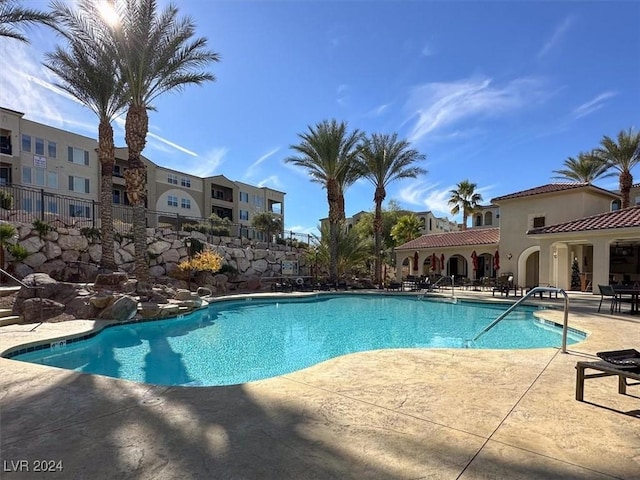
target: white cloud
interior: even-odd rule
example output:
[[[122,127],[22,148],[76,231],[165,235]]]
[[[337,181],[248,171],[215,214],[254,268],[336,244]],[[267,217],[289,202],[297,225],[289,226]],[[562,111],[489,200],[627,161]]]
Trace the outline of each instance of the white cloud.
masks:
[[[592,99],[582,104],[576,108],[572,111],[572,115],[574,119],[578,119],[588,115],[598,110],[604,106],[604,101],[617,95],[617,92],[610,91],[606,91],[598,95]]]
[[[421,54],[426,57],[431,56],[436,54],[436,52],[429,44],[425,45],[421,51]]]
[[[211,150],[204,155],[199,157],[197,161],[197,165],[194,166],[185,171],[194,175],[202,177],[212,176],[219,173],[218,171],[220,166],[224,161],[224,156],[228,153],[229,149],[225,147],[219,147]],[[180,168],[181,169],[185,168],[184,164]]]
[[[387,111],[391,104],[382,104],[374,108],[365,114],[365,116],[370,117],[376,117],[380,116],[386,111]]]
[[[272,187],[276,189],[281,189],[284,187],[283,186],[277,175],[272,175],[257,183],[258,188],[259,187]]]
[[[449,192],[456,186],[451,186],[444,189],[438,189],[438,184],[429,185],[423,181],[415,181],[399,190],[399,196],[400,200],[411,205],[423,207],[439,215],[449,215],[449,208],[447,204],[450,195]]]
[[[564,36],[573,23],[572,17],[566,17],[556,28],[551,36],[543,46],[537,55],[538,59],[539,59],[546,55]]]
[[[348,96],[347,94],[349,89],[348,85],[344,84],[342,84],[338,86],[337,91],[337,98],[336,102],[341,106],[345,106],[347,102]]]
[[[406,106],[410,116],[404,123],[411,121],[415,116],[417,118],[408,136],[410,142],[416,142],[429,133],[456,125],[473,117],[494,117],[508,113],[530,105],[541,99],[545,99],[548,95],[542,88],[542,82],[534,78],[519,78],[501,86],[494,86],[491,79],[474,77],[448,83],[435,82],[418,86],[411,91]],[[472,127],[477,129],[477,124]]]
[[[249,180],[256,174],[257,168],[261,164],[280,150],[280,147],[276,147],[260,157],[248,167],[243,177],[245,180]]]

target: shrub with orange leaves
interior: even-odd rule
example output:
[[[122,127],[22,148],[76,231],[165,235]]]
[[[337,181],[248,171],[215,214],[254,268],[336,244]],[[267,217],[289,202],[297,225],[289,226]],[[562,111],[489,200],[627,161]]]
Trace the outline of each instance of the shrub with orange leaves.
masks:
[[[210,250],[205,250],[198,253],[192,258],[179,264],[178,263],[178,268],[183,271],[208,271],[214,273],[218,272],[222,266],[222,257],[218,254]]]

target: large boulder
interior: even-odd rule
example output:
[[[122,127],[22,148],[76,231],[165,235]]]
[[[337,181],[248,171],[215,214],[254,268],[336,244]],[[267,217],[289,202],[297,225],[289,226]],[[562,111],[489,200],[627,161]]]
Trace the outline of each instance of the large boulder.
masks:
[[[94,288],[98,291],[108,290],[109,291],[124,291],[124,284],[128,281],[128,277],[126,273],[120,272],[111,273],[99,274],[95,277]]]
[[[33,268],[37,268],[44,264],[47,260],[47,256],[44,253],[39,252],[32,254],[25,258],[23,262]]]
[[[78,296],[66,305],[65,313],[72,315],[77,319],[91,319],[95,318],[99,310],[91,301],[89,296]]]
[[[147,246],[147,252],[152,255],[156,256],[161,254],[165,252],[171,248],[171,243],[163,241],[157,241]]]
[[[60,303],[64,306],[77,296],[77,291],[81,288],[71,283],[58,282],[45,273],[34,273],[23,278],[23,283],[28,287],[22,287],[16,297],[13,307],[13,314],[22,316],[27,308],[25,304],[27,299],[38,298],[49,299],[55,302]]]
[[[125,295],[118,298],[109,306],[102,311],[99,315],[99,319],[104,319],[122,321],[126,321],[131,319],[137,314],[138,301],[131,296]]]
[[[65,304],[46,298],[41,299],[39,298],[31,298],[24,301],[23,313],[21,315],[24,319],[24,323],[35,323],[48,320],[65,312]]]
[[[78,234],[79,235],[60,235],[58,239],[58,244],[62,250],[66,250],[83,251],[88,248],[88,242],[87,238]]]
[[[62,273],[67,265],[63,260],[59,259],[55,259],[50,261],[43,264],[38,267],[38,272],[45,273],[53,278],[62,278]]]

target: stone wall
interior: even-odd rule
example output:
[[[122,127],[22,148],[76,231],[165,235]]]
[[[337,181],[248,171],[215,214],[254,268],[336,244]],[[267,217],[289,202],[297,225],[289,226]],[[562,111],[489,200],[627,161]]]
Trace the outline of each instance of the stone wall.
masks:
[[[281,261],[286,260],[298,260],[301,274],[308,274],[303,254],[304,250],[281,245],[256,242],[244,238],[216,237],[206,236],[198,232],[176,232],[170,229],[147,228],[147,255],[150,277],[157,283],[168,283],[176,277],[172,273],[180,262],[189,259],[185,240],[188,236],[199,241],[223,257],[223,265],[228,265],[237,271],[232,280],[237,283],[281,276]],[[45,273],[57,280],[66,281],[92,281],[97,273],[102,254],[101,241],[86,237],[79,229],[58,227],[42,236],[29,224],[21,224],[13,223],[18,233],[17,242],[29,252],[29,256],[19,262],[7,254],[7,261],[16,275],[21,278],[33,273]],[[120,271],[129,273],[134,271],[134,246],[132,238],[118,236],[114,243],[116,263]],[[202,285],[210,282],[198,282]]]

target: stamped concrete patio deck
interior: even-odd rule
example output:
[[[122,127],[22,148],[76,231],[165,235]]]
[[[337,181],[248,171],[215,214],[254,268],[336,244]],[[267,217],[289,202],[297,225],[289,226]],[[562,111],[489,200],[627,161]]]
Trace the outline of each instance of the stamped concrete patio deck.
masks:
[[[351,354],[281,377],[236,386],[203,388],[159,387],[0,359],[0,463],[2,478],[129,479],[513,479],[640,479],[640,386],[630,387],[627,395],[618,395],[616,377],[587,380],[584,403],[575,401],[575,362],[592,358],[597,351],[640,347],[640,319],[624,314],[596,313],[599,296],[572,295],[570,326],[591,332],[587,340],[571,347],[568,355],[551,348],[515,351],[434,349],[387,350]],[[95,322],[0,327],[0,352],[15,345],[88,330]],[[63,472],[39,473],[32,471],[40,460],[62,461]],[[562,313],[549,311],[547,318],[561,321]],[[487,297],[487,293],[461,292],[466,295]],[[31,471],[14,473],[21,464]]]

